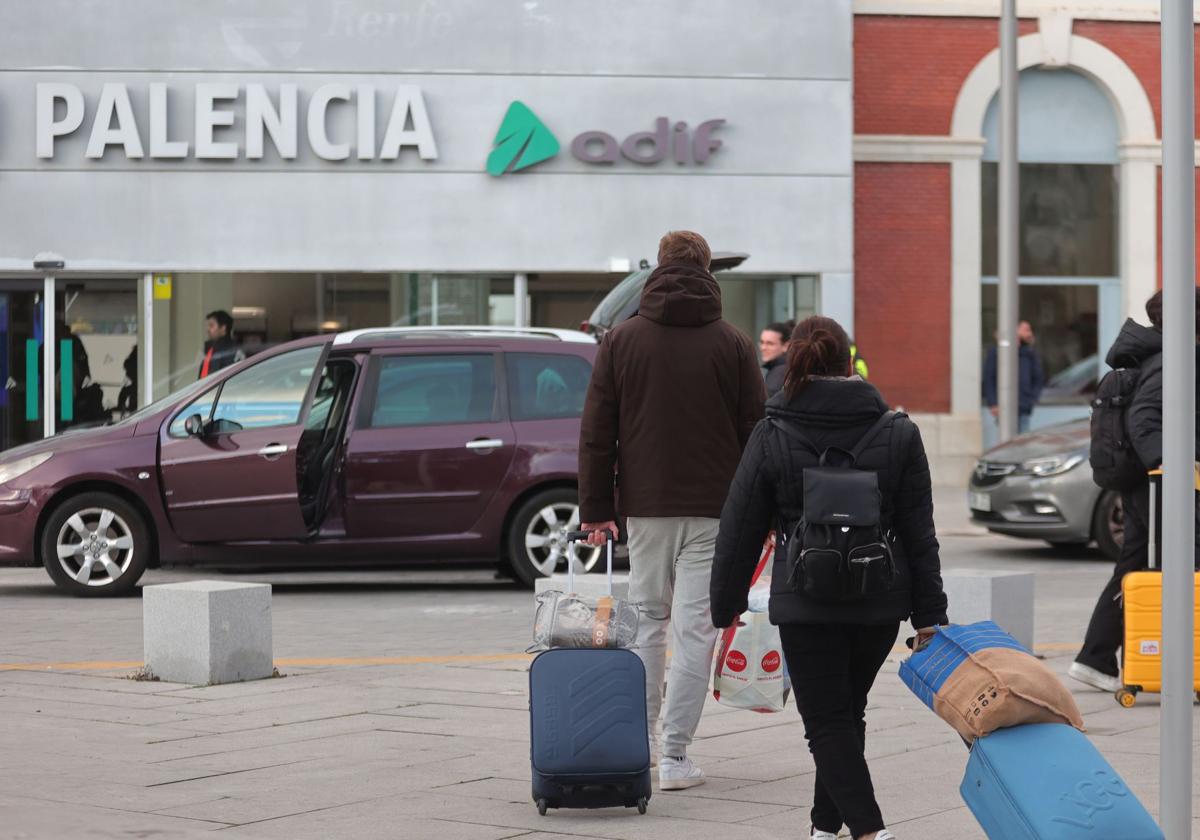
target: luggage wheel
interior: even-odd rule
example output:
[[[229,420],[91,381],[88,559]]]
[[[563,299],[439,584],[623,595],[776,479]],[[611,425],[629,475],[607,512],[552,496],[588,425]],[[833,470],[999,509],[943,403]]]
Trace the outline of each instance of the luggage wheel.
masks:
[[[1132,690],[1128,688],[1120,688],[1115,694],[1115,698],[1120,705],[1125,708],[1132,708],[1136,702],[1136,689]]]
[[[646,815],[648,806],[648,801],[647,797],[642,797],[638,799],[637,807],[639,815]]]
[[[537,800],[536,805],[539,815],[544,817],[547,813],[548,807],[547,801],[543,798]]]

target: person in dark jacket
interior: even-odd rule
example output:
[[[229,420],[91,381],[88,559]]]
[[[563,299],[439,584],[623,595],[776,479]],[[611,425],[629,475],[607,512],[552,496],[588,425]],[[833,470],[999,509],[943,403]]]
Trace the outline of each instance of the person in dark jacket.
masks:
[[[223,309],[208,313],[206,317],[206,329],[208,337],[204,345],[204,352],[198,378],[202,379],[218,371],[243,360],[245,356],[233,338],[233,317]]]
[[[1122,496],[1124,533],[1121,551],[1112,575],[1098,599],[1088,626],[1083,646],[1067,672],[1072,678],[1103,691],[1114,692],[1122,688],[1118,655],[1124,637],[1123,608],[1120,598],[1122,580],[1127,573],[1149,568],[1148,544],[1150,531],[1149,483],[1150,478]],[[1162,377],[1162,294],[1161,289],[1147,301],[1145,309],[1152,326],[1147,327],[1128,319],[1105,359],[1111,368],[1139,368],[1138,380],[1133,399],[1124,417],[1127,433],[1140,461],[1149,471],[1162,465],[1163,390]],[[1200,350],[1197,346],[1197,389],[1200,390]],[[1200,461],[1200,427],[1197,423],[1196,458]],[[1200,557],[1200,520],[1198,516],[1197,553]],[[1200,306],[1198,302],[1195,322],[1200,328]]]
[[[722,514],[711,585],[712,618],[716,627],[731,627],[747,606],[748,592],[766,534],[778,524],[781,534],[792,535],[803,514],[803,469],[818,465],[821,453],[832,446],[848,452],[864,443],[856,467],[877,471],[883,521],[888,528],[896,572],[886,592],[859,600],[819,601],[793,588],[788,579],[786,549],[776,552],[769,605],[770,620],[779,626],[785,658],[816,768],[812,838],[834,838],[845,823],[855,838],[893,838],[885,829],[865,759],[865,710],[870,687],[896,641],[900,621],[911,620],[922,641],[947,622],[947,600],[942,587],[938,541],[935,535],[930,471],[918,427],[904,415],[897,415],[881,429],[875,426],[889,409],[875,387],[852,374],[849,338],[841,326],[830,318],[810,317],[792,333],[785,390],[767,403],[766,418],[755,427],[740,464]],[[786,434],[774,424],[788,425],[800,435]]]
[[[1031,324],[1027,321],[1021,321],[1018,328],[1019,349],[1018,398],[1018,432],[1023,434],[1029,431],[1032,412],[1040,399],[1045,380],[1042,364],[1039,356],[1034,348],[1035,336]],[[997,348],[994,344],[989,350],[985,360],[983,375],[983,397],[993,416],[997,418],[999,413],[998,396],[998,365]]]
[[[637,314],[605,334],[597,355],[582,417],[579,453],[579,484],[582,530],[592,531],[593,544],[603,543],[602,531],[617,535],[617,490],[622,514],[627,517],[631,577],[628,597],[642,606],[637,651],[646,664],[648,715],[652,745],[662,705],[669,620],[673,654],[662,729],[661,790],[680,790],[704,783],[704,774],[686,755],[705,705],[716,637],[709,610],[709,579],[720,512],[743,448],[764,409],[765,389],[751,340],[722,319],[720,288],[708,269],[712,257],[707,243],[696,232],[669,232],[660,242],[659,264],[645,284]]]
[[[786,356],[788,343],[794,323],[770,323],[761,333],[759,346],[768,400],[783,389],[786,370]]]

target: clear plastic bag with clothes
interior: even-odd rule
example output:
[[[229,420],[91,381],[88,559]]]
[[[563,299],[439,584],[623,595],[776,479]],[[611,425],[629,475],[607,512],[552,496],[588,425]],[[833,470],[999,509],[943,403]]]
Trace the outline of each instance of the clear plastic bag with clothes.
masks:
[[[538,594],[533,631],[533,642],[529,652],[559,647],[576,648],[633,648],[637,639],[639,611],[636,605],[610,596],[591,598],[572,593],[550,590]]]

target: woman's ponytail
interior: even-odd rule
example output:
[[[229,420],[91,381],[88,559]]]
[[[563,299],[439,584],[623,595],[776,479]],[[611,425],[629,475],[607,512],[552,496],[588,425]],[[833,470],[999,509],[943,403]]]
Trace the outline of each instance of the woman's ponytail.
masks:
[[[789,401],[800,393],[812,378],[824,376],[848,376],[850,367],[850,341],[844,329],[833,319],[821,316],[813,316],[799,323],[793,331],[789,345],[785,383],[786,396]]]

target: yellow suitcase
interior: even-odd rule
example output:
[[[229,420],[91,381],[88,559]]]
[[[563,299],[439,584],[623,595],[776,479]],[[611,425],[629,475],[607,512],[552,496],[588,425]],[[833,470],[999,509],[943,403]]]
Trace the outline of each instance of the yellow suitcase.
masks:
[[[1162,685],[1161,666],[1162,594],[1162,574],[1157,568],[1157,492],[1159,474],[1152,476],[1150,487],[1150,514],[1149,557],[1150,571],[1128,573],[1122,580],[1124,628],[1122,680],[1125,686],[1116,692],[1116,699],[1124,708],[1132,707],[1136,701],[1136,695],[1141,692],[1160,693]],[[1196,699],[1200,701],[1200,571],[1194,577],[1196,610],[1194,653],[1194,689],[1197,693]]]

